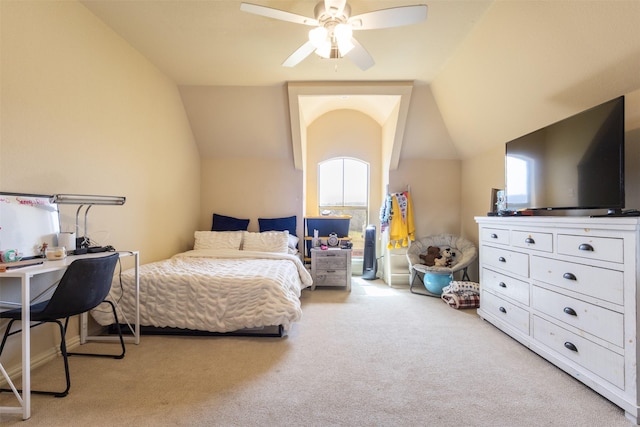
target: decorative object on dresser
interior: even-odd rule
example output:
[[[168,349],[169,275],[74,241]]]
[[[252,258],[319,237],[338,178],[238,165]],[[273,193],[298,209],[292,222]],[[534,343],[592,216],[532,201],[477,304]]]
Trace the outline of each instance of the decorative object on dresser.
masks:
[[[476,217],[479,226],[481,302],[478,315],[625,410],[627,418],[637,424],[640,408],[638,381],[638,349],[637,332],[639,319],[637,290],[638,282],[638,253],[640,242],[640,220],[632,218],[534,217]]]
[[[312,290],[315,290],[316,286],[334,286],[345,287],[349,292],[351,289],[351,249],[340,249],[334,248],[323,250],[324,249],[311,248],[311,273],[313,281]]]
[[[462,280],[470,280],[466,269],[477,257],[477,250],[474,244],[467,239],[449,234],[438,234],[417,239],[411,243],[406,255],[409,264],[410,278],[409,288],[412,293],[429,296],[440,297],[442,291],[442,287],[448,285],[449,282],[442,284],[441,280],[448,280],[443,275],[450,276],[449,281],[455,280],[454,273],[462,272]],[[435,264],[427,265],[421,255],[427,254],[430,248],[438,248],[440,253],[448,249],[452,251],[453,256],[448,266]],[[425,287],[425,291],[418,291],[414,289],[416,279],[420,279]]]

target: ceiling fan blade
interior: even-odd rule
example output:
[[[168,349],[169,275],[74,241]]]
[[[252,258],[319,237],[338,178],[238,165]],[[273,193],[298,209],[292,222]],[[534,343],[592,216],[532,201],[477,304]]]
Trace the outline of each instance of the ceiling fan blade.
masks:
[[[309,41],[301,46],[294,52],[283,62],[282,66],[289,67],[294,67],[308,56],[315,51],[316,47]]]
[[[345,56],[358,66],[360,69],[364,71],[370,68],[375,63],[373,59],[366,49],[354,38],[351,39],[352,43],[354,44],[354,48],[349,51]]]
[[[240,6],[240,10],[246,12],[271,18],[305,25],[314,26],[318,25],[319,23],[316,19],[272,8],[243,2]]]
[[[354,30],[380,29],[415,24],[426,20],[427,14],[427,5],[415,5],[411,6],[398,7],[374,11],[350,17],[348,21],[352,26]]]

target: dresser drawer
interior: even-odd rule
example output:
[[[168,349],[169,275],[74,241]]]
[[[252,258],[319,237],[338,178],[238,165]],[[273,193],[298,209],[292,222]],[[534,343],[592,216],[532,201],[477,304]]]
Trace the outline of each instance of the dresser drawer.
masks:
[[[493,315],[494,316],[501,319],[523,333],[529,336],[529,313],[521,308],[509,302],[508,302],[485,290],[482,293],[480,303],[482,310]]]
[[[568,331],[535,315],[533,315],[533,338],[541,343],[618,387],[624,390],[624,360],[623,356]]]
[[[509,229],[489,228],[481,228],[481,241],[489,243],[495,243],[509,245]]]
[[[576,299],[568,297],[540,287],[533,286],[532,299],[532,307],[537,311],[545,314],[617,346],[624,347],[623,333],[624,329],[623,314]]]
[[[346,270],[339,270],[335,271],[317,271],[313,278],[314,286],[347,286],[347,279],[348,281]]]
[[[489,269],[483,268],[482,271],[482,279],[481,286],[485,289],[490,289],[493,293],[502,297],[507,297],[528,306],[529,304],[529,283],[503,274]]]
[[[623,293],[624,279],[622,271],[607,269],[537,256],[533,256],[531,260],[531,275],[533,279],[595,298],[621,305],[623,304]]]
[[[553,234],[549,233],[518,231],[515,230],[511,232],[511,246],[540,251],[549,252],[553,252]]]
[[[624,263],[624,241],[620,238],[612,238],[562,234],[558,234],[558,253],[561,254],[574,256],[582,258]]]
[[[517,252],[504,248],[498,248],[490,246],[483,246],[482,248],[483,254],[482,261],[485,265],[494,267],[524,277],[529,277],[529,255],[524,253]]]

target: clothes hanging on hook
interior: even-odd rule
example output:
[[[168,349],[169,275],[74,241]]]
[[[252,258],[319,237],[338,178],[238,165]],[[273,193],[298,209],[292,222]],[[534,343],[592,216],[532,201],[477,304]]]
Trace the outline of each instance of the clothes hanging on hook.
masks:
[[[392,194],[387,194],[380,210],[381,233],[385,232],[389,225],[391,219],[392,211]]]
[[[387,245],[389,249],[396,248],[407,247],[410,240],[415,240],[415,229],[411,197],[409,191],[404,192],[388,194],[381,210],[381,231],[389,230],[389,241]]]

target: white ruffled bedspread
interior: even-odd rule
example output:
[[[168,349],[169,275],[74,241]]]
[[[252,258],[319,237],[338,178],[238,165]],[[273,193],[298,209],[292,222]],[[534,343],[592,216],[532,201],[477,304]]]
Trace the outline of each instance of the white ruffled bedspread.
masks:
[[[213,332],[229,332],[243,329],[282,325],[285,331],[289,329],[292,323],[301,319],[302,312],[299,298],[303,288],[311,286],[313,280],[298,256],[286,254],[235,250],[190,250],[176,255],[169,259],[139,266],[140,284],[140,324],[146,326],[179,328]],[[111,301],[117,301],[119,318],[122,312],[131,325],[135,319],[135,269],[129,269],[119,274],[116,270],[110,294]],[[103,306],[91,312],[94,319],[101,325],[113,324],[113,314]]]

